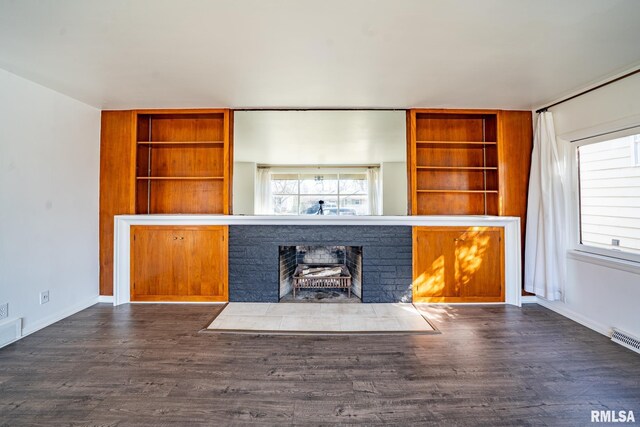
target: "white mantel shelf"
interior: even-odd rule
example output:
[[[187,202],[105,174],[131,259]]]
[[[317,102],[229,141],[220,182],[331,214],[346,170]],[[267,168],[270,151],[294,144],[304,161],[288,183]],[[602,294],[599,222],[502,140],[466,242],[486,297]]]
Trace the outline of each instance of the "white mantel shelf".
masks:
[[[301,216],[277,216],[257,215],[253,216],[235,215],[189,215],[185,214],[171,215],[157,214],[153,215],[121,215],[115,216],[115,221],[125,221],[132,225],[144,224],[151,225],[295,225],[396,225],[411,226],[415,225],[444,226],[502,226],[520,221],[518,217],[496,216],[442,216],[438,215],[430,216],[319,216],[315,215]]]
[[[230,215],[121,215],[115,216],[114,259],[114,305],[130,303],[130,225],[165,225],[169,226],[218,225],[297,225],[408,226],[491,226],[504,228],[505,242],[505,303],[521,307],[521,264],[520,221],[519,217],[493,216],[252,216]]]

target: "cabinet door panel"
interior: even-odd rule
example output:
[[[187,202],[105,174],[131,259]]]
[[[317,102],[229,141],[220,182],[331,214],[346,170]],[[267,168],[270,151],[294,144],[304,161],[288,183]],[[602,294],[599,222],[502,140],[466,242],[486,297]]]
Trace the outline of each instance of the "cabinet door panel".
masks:
[[[457,296],[454,273],[455,267],[455,260],[451,255],[455,249],[454,240],[458,232],[445,231],[435,232],[420,229],[414,232],[414,298],[439,298]]]
[[[413,240],[414,267],[413,302],[504,302],[504,277],[502,228],[492,227],[414,227]]]
[[[133,226],[131,230],[132,235],[131,262],[131,301],[228,301],[227,275],[227,226],[172,227]]]
[[[496,298],[500,300],[502,291],[501,250],[501,240],[499,231],[479,230],[470,230],[460,233],[455,241],[455,271],[456,281],[459,291],[458,296],[471,298],[480,297]]]

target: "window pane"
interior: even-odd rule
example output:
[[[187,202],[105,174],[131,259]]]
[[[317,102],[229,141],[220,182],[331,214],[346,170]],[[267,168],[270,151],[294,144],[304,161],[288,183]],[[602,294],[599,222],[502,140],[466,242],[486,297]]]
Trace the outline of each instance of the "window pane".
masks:
[[[271,181],[271,189],[273,194],[298,194],[298,181],[297,174],[279,174],[277,175],[273,175]]]
[[[319,173],[317,174],[308,174],[300,175],[300,194],[337,194],[338,187],[337,174],[325,174]]]
[[[368,197],[365,195],[355,195],[353,196],[341,196],[340,201],[340,215],[369,215]]]
[[[640,135],[626,137],[582,146],[578,148],[579,183],[580,187],[580,217],[581,243],[585,245],[640,254],[640,167],[635,158],[636,143],[640,140]]]
[[[338,215],[338,209],[337,207],[338,203],[337,196],[301,196],[300,201],[300,215],[314,215],[318,214],[320,206],[319,201],[321,200],[325,202],[323,205],[323,215]]]
[[[367,180],[365,174],[340,174],[340,181],[339,185],[340,189],[340,194],[367,194],[368,190]]]
[[[298,196],[273,195],[273,206],[274,214],[279,215],[298,215]]]

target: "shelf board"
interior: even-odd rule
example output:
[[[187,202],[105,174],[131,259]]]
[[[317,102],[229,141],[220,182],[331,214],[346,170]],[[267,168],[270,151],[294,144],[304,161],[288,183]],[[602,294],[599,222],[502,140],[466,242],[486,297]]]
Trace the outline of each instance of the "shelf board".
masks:
[[[454,171],[458,170],[461,171],[488,171],[497,170],[497,167],[478,167],[456,166],[417,166],[416,168],[419,170],[433,170]]]
[[[431,189],[429,190],[416,190],[418,194],[419,193],[466,193],[489,194],[496,194],[499,192],[496,190],[453,190],[455,189],[447,190],[441,190]]]
[[[138,141],[137,144],[142,145],[223,145],[225,141]]]
[[[486,142],[478,141],[416,141],[418,148],[422,148],[419,146],[442,147],[471,148],[481,148],[488,145],[497,145],[497,142],[493,141],[484,141]]]
[[[199,177],[193,176],[171,177],[151,177],[139,176],[136,180],[224,180],[224,177],[216,176],[207,176]]]

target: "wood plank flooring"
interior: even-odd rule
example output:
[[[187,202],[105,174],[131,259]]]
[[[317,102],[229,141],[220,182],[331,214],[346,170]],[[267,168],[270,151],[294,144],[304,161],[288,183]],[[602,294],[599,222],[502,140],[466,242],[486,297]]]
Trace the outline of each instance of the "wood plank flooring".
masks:
[[[640,356],[579,325],[537,305],[526,305],[521,309],[509,306],[431,307],[429,316],[442,335],[348,336],[263,336],[206,334],[196,332],[208,324],[218,308],[200,305],[128,305],[117,307],[101,303],[0,350],[0,426],[119,425],[153,426],[174,425],[194,426],[259,424],[263,425],[340,424],[391,425],[589,425],[591,409],[633,410],[640,423]]]

